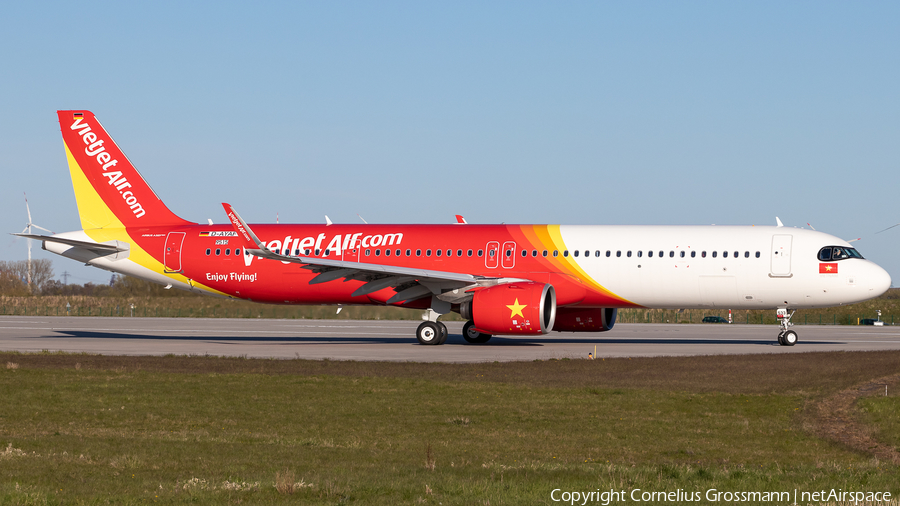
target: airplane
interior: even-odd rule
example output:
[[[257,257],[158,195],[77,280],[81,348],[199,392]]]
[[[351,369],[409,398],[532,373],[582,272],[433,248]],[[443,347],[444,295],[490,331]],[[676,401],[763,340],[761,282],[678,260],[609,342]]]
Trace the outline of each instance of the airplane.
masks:
[[[791,347],[799,340],[790,320],[796,309],[844,305],[878,297],[891,286],[891,276],[845,241],[819,231],[785,227],[777,217],[775,226],[643,226],[489,225],[469,224],[459,215],[455,224],[376,225],[372,224],[248,224],[229,203],[222,203],[229,223],[218,225],[187,222],[168,209],[89,110],[60,110],[58,116],[82,229],[50,235],[15,234],[43,241],[43,249],[92,266],[197,293],[267,303],[325,305],[378,305],[422,309],[427,317],[416,329],[416,340],[423,345],[443,345],[449,332],[438,317],[456,311],[467,320],[462,333],[467,343],[485,343],[494,335],[522,336],[561,332],[598,332],[613,329],[619,308],[705,309],[722,308],[775,310],[779,322],[778,343]]]

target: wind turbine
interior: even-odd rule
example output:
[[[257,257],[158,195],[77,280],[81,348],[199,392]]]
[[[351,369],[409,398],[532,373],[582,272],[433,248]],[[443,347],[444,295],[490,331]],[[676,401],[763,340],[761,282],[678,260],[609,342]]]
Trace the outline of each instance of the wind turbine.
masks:
[[[25,197],[26,208],[28,219],[25,229],[21,232],[24,234],[32,234],[32,228],[36,228],[47,232],[53,235],[53,232],[47,229],[33,223],[27,199],[27,194],[22,193]],[[27,238],[28,253],[27,268],[27,284],[30,290],[32,281],[32,257],[31,253],[32,243],[32,238]]]

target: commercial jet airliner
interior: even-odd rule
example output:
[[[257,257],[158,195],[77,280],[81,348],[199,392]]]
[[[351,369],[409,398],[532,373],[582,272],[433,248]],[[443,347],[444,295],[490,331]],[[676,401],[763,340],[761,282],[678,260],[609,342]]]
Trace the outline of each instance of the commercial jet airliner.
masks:
[[[460,218],[453,225],[337,225],[247,224],[230,204],[223,204],[229,223],[221,225],[199,224],[181,219],[167,208],[89,110],[57,111],[81,222],[82,230],[47,236],[20,234],[43,241],[43,249],[99,268],[198,293],[278,304],[387,305],[426,310],[427,319],[416,330],[417,341],[424,345],[443,345],[448,331],[437,317],[455,311],[467,319],[462,336],[470,343],[484,343],[494,335],[531,335],[557,331],[607,331],[614,327],[618,308],[702,309],[707,308],[771,309],[780,320],[779,344],[792,347],[798,339],[790,321],[794,309],[842,305],[878,297],[892,284],[887,271],[865,259],[848,242],[818,231],[779,226],[633,226],[473,225]]]

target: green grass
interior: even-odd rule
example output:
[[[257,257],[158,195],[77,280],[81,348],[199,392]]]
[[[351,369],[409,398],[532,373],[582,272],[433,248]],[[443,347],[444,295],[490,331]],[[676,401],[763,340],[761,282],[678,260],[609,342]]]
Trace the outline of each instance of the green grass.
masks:
[[[198,357],[106,357],[54,354],[3,354],[0,375],[0,504],[220,504],[549,504],[551,490],[641,489],[650,490],[813,490],[833,488],[900,491],[896,478],[899,468],[816,437],[808,427],[808,404],[839,389],[896,369],[899,354],[844,353],[778,357],[703,357],[629,360],[557,361],[503,364],[389,364],[231,359]],[[866,406],[874,425],[896,435],[897,398],[888,397],[894,404]],[[803,361],[821,374],[804,375]],[[797,368],[801,373],[778,380]]]
[[[861,399],[858,404],[860,409],[864,414],[864,419],[868,421],[870,425],[877,428],[875,434],[876,439],[894,448],[895,450],[900,451],[900,397],[892,396],[886,397],[880,396]]]

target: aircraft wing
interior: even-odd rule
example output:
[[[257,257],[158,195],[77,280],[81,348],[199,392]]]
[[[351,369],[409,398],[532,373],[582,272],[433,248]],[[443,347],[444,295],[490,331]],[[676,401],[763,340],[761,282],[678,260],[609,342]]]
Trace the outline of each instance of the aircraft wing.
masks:
[[[299,264],[319,275],[310,280],[310,284],[318,284],[339,279],[364,281],[365,283],[353,292],[353,296],[366,295],[390,287],[398,293],[386,301],[390,304],[414,300],[427,296],[436,295],[441,299],[453,303],[457,303],[471,297],[468,289],[515,281],[523,281],[519,279],[479,276],[463,273],[412,268],[388,265],[353,262],[312,257],[283,255],[269,251],[229,203],[222,204],[240,238],[246,251],[258,257]]]

